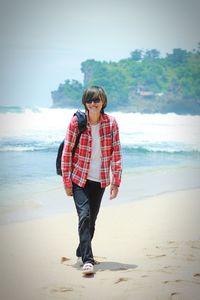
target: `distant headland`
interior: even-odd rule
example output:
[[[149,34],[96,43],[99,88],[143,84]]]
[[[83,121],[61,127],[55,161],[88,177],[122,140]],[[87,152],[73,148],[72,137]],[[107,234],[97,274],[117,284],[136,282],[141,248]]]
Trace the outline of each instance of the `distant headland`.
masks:
[[[81,70],[84,75],[84,79],[83,84],[76,80],[65,80],[65,82],[60,84],[57,90],[51,92],[53,103],[52,107],[67,108],[80,106],[82,93],[85,87],[92,85],[99,85],[104,87],[108,96],[109,103],[108,110],[113,111],[151,113],[168,113],[173,112],[179,114],[183,114],[200,115],[200,42],[198,48],[191,51],[187,51],[180,48],[173,49],[171,53],[167,53],[165,57],[160,57],[160,51],[153,49],[144,51],[137,49],[130,53],[130,57],[122,59],[117,62],[97,61],[93,59],[89,59],[81,63]]]

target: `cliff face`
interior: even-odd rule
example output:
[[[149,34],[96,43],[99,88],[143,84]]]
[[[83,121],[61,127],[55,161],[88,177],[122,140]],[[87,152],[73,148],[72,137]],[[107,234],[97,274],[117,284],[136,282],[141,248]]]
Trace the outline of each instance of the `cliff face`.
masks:
[[[140,90],[139,92],[132,90],[129,94],[129,107],[132,112],[149,113],[169,113],[173,112],[177,114],[183,114],[200,115],[200,101],[196,101],[195,99],[189,98],[184,98],[181,94],[177,93],[170,92],[166,93],[154,93],[151,91],[146,91]]]
[[[170,113],[174,112],[174,113],[183,115],[187,114],[196,115],[200,115],[200,104],[199,104],[193,99],[182,99],[177,97],[177,95],[163,95],[162,97],[154,96],[150,98],[152,99],[147,99],[147,97],[137,96],[131,98],[131,106],[129,107],[130,111],[134,112],[147,113]]]

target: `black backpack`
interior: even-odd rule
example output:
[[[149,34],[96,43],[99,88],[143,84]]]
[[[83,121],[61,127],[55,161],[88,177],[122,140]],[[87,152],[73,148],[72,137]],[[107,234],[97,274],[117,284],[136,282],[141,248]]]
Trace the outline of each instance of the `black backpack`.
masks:
[[[84,132],[87,126],[87,118],[85,113],[78,110],[75,114],[74,112],[74,116],[76,115],[78,119],[78,126],[79,132],[77,136],[76,140],[72,153],[72,157],[74,156],[76,149],[80,139],[82,132]],[[63,176],[62,175],[61,164],[63,148],[64,148],[64,140],[63,140],[60,145],[58,149],[56,161],[56,169],[57,175]]]

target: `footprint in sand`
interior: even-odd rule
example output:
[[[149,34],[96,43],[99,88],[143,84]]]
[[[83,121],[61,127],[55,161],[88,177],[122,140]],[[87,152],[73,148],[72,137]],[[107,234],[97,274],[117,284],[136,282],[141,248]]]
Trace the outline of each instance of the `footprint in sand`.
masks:
[[[174,271],[175,271],[180,267],[178,266],[172,266],[166,265],[168,266],[164,266],[161,268],[156,270],[156,271],[165,273],[170,274],[174,273]]]
[[[53,294],[58,294],[62,295],[69,292],[73,292],[75,290],[71,287],[62,286],[58,287],[43,287],[42,289],[45,293],[45,294],[47,293],[52,295]]]
[[[61,257],[61,263],[63,263],[70,260],[70,258],[65,257]]]
[[[71,265],[67,263],[71,260],[71,259],[67,257],[61,257],[60,263],[68,266]]]
[[[171,240],[167,242],[168,244],[174,246],[174,247],[178,247],[179,245],[180,244],[176,241]]]
[[[150,258],[154,258],[152,259],[157,258],[165,257],[167,255],[165,254],[156,255],[148,254],[146,255]]]
[[[171,300],[181,300],[182,298],[181,294],[178,292],[173,292],[172,294],[171,292],[170,299]]]
[[[200,241],[188,241],[187,244],[189,246],[192,248],[196,249],[200,249]]]
[[[200,283],[199,281],[188,280],[184,280],[176,279],[178,280],[174,280],[170,281],[171,280],[167,281],[164,281],[163,284],[170,284],[184,282],[186,284],[187,283],[188,284],[192,284],[199,285]]]
[[[130,278],[121,277],[117,279],[114,283],[116,284],[130,280],[128,279]]]
[[[197,273],[193,274],[193,277],[196,279],[200,279],[200,273]]]
[[[154,247],[157,249],[175,249],[179,247],[179,244],[175,241],[169,241],[168,240],[167,245],[157,246]]]
[[[67,287],[60,287],[58,288],[54,288],[49,291],[52,293],[59,293],[72,292],[73,290],[73,288]]]
[[[180,266],[179,265],[175,266],[167,265],[165,266],[163,266],[163,268],[170,271],[174,271],[180,268]]]
[[[162,282],[165,284],[172,283],[176,283],[183,282],[185,280],[176,279],[178,280],[167,281],[169,280]]]

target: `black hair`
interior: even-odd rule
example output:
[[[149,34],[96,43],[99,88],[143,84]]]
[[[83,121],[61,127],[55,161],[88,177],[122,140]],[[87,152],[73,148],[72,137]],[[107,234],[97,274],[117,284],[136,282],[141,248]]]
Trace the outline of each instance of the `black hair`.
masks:
[[[107,104],[107,96],[104,89],[102,87],[98,86],[94,85],[96,86],[91,86],[84,90],[86,91],[83,92],[82,101],[82,102],[84,106],[87,111],[86,102],[88,99],[93,99],[100,98],[103,103],[103,104],[102,108],[101,113],[104,113],[104,109],[106,108]]]

